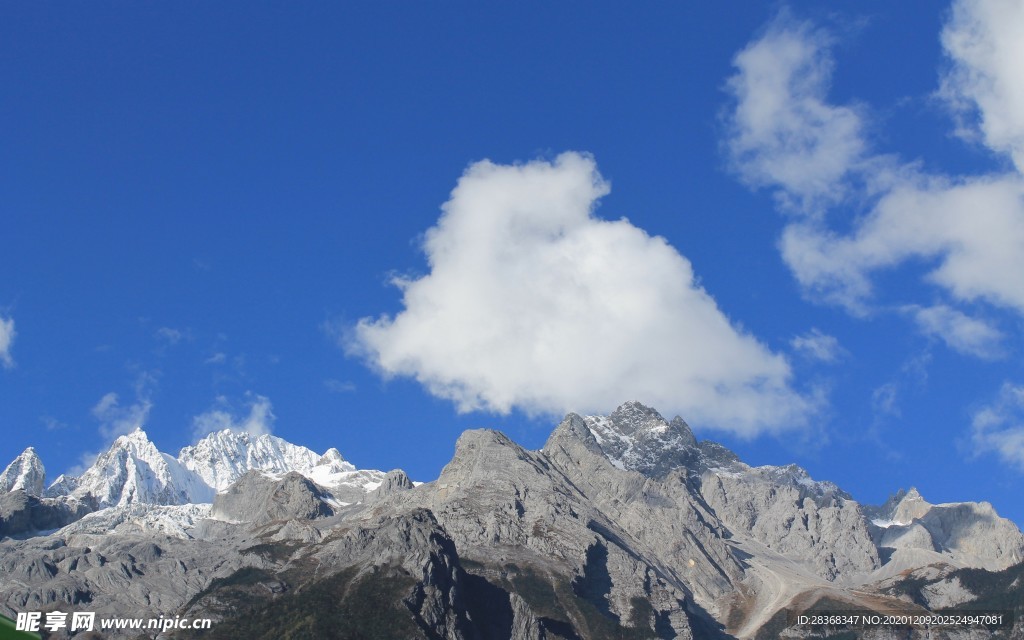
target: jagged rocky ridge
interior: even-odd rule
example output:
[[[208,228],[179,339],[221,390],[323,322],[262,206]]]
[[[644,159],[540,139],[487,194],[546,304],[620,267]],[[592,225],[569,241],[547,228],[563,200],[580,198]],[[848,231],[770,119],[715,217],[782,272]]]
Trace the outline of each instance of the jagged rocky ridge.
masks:
[[[498,432],[481,429],[464,433],[437,481],[415,486],[403,472],[357,471],[333,449],[322,456],[287,443],[228,432],[218,433],[171,459],[137,433],[127,436],[96,462],[105,469],[63,484],[75,488],[39,498],[19,488],[0,497],[2,526],[45,504],[62,506],[61,517],[38,529],[64,528],[50,533],[0,541],[0,612],[87,604],[100,613],[144,612],[224,620],[208,637],[325,637],[480,638],[603,638],[774,637],[784,625],[783,609],[806,607],[825,598],[855,606],[957,606],[981,597],[977,574],[1019,568],[1024,536],[983,502],[931,506],[912,490],[879,507],[862,507],[832,483],[814,481],[800,467],[750,467],[721,445],[696,439],[682,418],[665,421],[655,410],[630,402],[605,417],[567,415],[540,451],[526,451]],[[21,477],[27,453],[7,477]]]

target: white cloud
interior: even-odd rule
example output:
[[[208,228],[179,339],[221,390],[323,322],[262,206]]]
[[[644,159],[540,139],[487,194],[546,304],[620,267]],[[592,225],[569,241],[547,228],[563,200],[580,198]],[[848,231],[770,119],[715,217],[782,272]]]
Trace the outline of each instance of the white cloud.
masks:
[[[898,403],[900,392],[900,386],[894,381],[890,381],[874,389],[872,393],[871,404],[876,417],[881,416],[893,416],[900,417],[901,411]]]
[[[903,310],[912,315],[922,333],[942,340],[951,348],[965,355],[970,355],[984,359],[996,359],[1003,356],[1002,343],[1004,336],[1000,331],[986,322],[972,317],[945,305],[938,305],[927,307],[912,305]]]
[[[40,416],[40,421],[48,431],[53,431],[62,430],[68,428],[68,425],[49,415]]]
[[[248,413],[244,415],[234,411],[228,399],[222,396],[218,397],[214,408],[193,418],[193,438],[197,440],[210,433],[227,429],[239,432],[246,432],[254,436],[264,435],[272,432],[275,416],[272,411],[272,404],[268,398],[260,395],[250,393],[246,395],[246,403],[248,407]]]
[[[763,35],[736,56],[734,63],[740,72],[728,81],[728,89],[736,99],[736,107],[730,118],[728,147],[734,167],[745,181],[756,187],[783,187],[776,193],[786,208],[812,213],[840,198],[843,190],[840,186],[845,175],[861,158],[865,146],[861,138],[861,119],[854,108],[825,103],[833,62],[826,54],[829,37],[807,24],[794,24],[784,13]]]
[[[836,362],[846,353],[835,337],[824,333],[816,328],[812,328],[809,332],[791,339],[790,344],[794,351],[809,359],[829,363]]]
[[[113,391],[103,395],[91,409],[91,413],[100,423],[99,432],[108,443],[120,436],[129,434],[138,429],[144,429],[153,405],[150,399],[159,375],[159,371],[140,371],[133,383],[135,402],[126,406],[122,405],[120,396]],[[89,468],[102,451],[85,451],[80,455],[78,463],[66,472],[71,475],[79,475]],[[45,416],[43,419],[48,428],[52,428],[59,423],[51,425]]]
[[[152,405],[148,398],[142,398],[128,406],[122,406],[118,394],[111,392],[104,395],[91,410],[94,417],[100,421],[100,432],[106,439],[112,439],[132,432],[137,429],[142,429],[147,421]]]
[[[16,336],[15,325],[13,318],[6,318],[0,317],[0,364],[9,369],[14,367],[15,363],[11,354],[13,343]]]
[[[783,16],[734,59],[738,71],[728,84],[736,100],[728,143],[733,163],[749,183],[775,187],[788,212],[795,202],[817,214],[790,220],[779,243],[783,258],[806,293],[863,315],[870,309],[876,291],[875,275],[913,263],[933,265],[924,281],[945,291],[953,302],[980,301],[1024,312],[1024,204],[1024,178],[1018,173],[956,178],[924,174],[916,164],[899,162],[895,157],[871,153],[863,137],[862,119],[853,108],[828,104],[826,95],[832,63],[826,36]],[[1019,154],[1018,135],[1024,131],[1024,110],[1017,107],[1024,80],[1017,67],[1022,40],[1008,36],[1024,29],[1024,11],[1001,2],[959,2],[943,38],[955,66],[944,84],[944,96],[979,105],[985,142],[997,151]],[[859,213],[840,232],[824,213],[813,209],[812,204],[844,205]],[[990,31],[998,36],[985,40]]]
[[[871,405],[874,416],[872,429],[874,429],[887,418],[901,416],[901,402],[905,395],[923,392],[927,385],[929,376],[928,368],[932,358],[930,350],[925,350],[909,358],[902,363],[897,373],[893,378],[872,390]]]
[[[356,385],[350,381],[344,381],[332,378],[324,380],[324,385],[326,389],[332,393],[342,394],[354,392],[356,389]]]
[[[1008,155],[1014,162],[1018,171],[1024,173],[1024,78],[1021,73],[1021,62],[1024,58],[1024,5],[1018,0],[959,0],[953,4],[949,20],[942,31],[942,43],[952,66],[944,76],[940,94],[948,100],[961,117],[961,132],[972,132],[994,151]]]
[[[362,356],[385,376],[413,376],[433,394],[454,401],[460,411],[486,410],[504,413],[516,408],[532,413],[609,410],[626,399],[638,399],[701,424],[746,435],[801,425],[814,403],[791,389],[788,361],[731,324],[710,295],[697,284],[690,262],[660,237],[652,237],[623,219],[609,222],[591,215],[598,199],[610,191],[591,157],[566,152],[552,162],[538,161],[508,167],[483,160],[466,169],[436,225],[427,232],[423,245],[431,272],[423,277],[395,279],[403,295],[404,310],[393,317],[362,318],[350,333],[346,348]]]
[[[990,405],[982,408],[973,415],[971,441],[975,454],[996,453],[1003,461],[1024,471],[1024,385],[1015,385],[1005,382],[997,399]]]
[[[159,327],[155,333],[156,337],[167,345],[172,346],[176,345],[184,339],[187,335],[187,333],[175,328],[165,327]]]
[[[953,182],[941,179],[921,179],[899,185],[884,195],[871,212],[857,223],[855,232],[844,236],[810,223],[791,224],[784,232],[781,246],[784,258],[801,284],[810,291],[855,310],[863,307],[873,295],[872,274],[883,269],[894,268],[915,258],[935,261],[938,265],[927,274],[927,281],[942,287],[956,300],[969,301],[981,300],[1024,313],[1024,280],[1017,275],[1024,270],[1024,181],[1018,175]]]

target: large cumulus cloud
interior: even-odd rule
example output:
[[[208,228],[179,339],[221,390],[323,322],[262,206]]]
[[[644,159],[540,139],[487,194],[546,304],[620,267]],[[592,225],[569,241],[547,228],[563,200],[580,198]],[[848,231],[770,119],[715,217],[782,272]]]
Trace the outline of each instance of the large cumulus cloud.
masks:
[[[504,413],[516,408],[533,414],[608,410],[626,399],[638,399],[702,424],[746,435],[801,425],[814,404],[793,389],[788,361],[733,324],[696,280],[691,263],[662,238],[651,236],[625,219],[605,220],[593,215],[597,201],[610,190],[589,156],[567,152],[554,159],[510,166],[484,161],[471,165],[460,179],[435,226],[426,233],[423,245],[430,271],[425,276],[394,280],[402,293],[403,310],[395,315],[361,319],[350,334],[348,348],[364,357],[385,376],[412,376],[435,395],[452,400],[460,411],[485,410]]]

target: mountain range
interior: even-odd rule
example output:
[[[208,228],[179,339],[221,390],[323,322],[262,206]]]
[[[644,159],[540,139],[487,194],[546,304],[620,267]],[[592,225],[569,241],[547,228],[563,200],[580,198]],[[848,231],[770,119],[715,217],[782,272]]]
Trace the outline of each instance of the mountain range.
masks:
[[[321,454],[269,435],[229,431],[213,433],[173,457],[157,450],[141,430],[120,437],[79,477],[62,476],[47,486],[43,464],[30,447],[0,474],[0,611],[10,617],[27,610],[84,609],[106,615],[207,617],[216,621],[213,630],[192,637],[182,630],[159,637],[259,638],[590,639],[609,638],[730,638],[821,637],[819,630],[799,626],[796,613],[826,609],[916,612],[947,608],[1023,611],[1024,534],[984,501],[931,505],[914,489],[896,492],[883,506],[861,505],[832,482],[814,480],[798,465],[750,467],[721,444],[697,439],[683,418],[665,419],[653,409],[630,401],[607,416],[566,415],[540,451],[527,451],[496,430],[471,430],[460,436],[452,459],[433,482],[413,483],[403,471],[356,470],[335,448]],[[1024,637],[1022,622],[1001,630],[876,628],[847,630],[845,637]]]

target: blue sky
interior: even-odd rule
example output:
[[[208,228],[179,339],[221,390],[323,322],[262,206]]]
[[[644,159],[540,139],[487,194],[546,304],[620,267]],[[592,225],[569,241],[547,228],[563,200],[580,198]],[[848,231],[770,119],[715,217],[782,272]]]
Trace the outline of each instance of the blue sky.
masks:
[[[654,3],[639,11],[625,3],[340,3],[10,4],[0,25],[0,230],[0,460],[35,445],[52,480],[139,423],[162,450],[172,453],[215,426],[246,425],[322,451],[334,445],[361,468],[404,468],[417,480],[436,478],[462,429],[499,427],[526,447],[538,448],[565,411],[606,412],[633,398],[687,418],[699,436],[720,440],[754,464],[797,462],[870,504],[913,484],[931,501],[990,500],[1003,515],[1024,523],[1024,373],[1020,360],[1024,302],[1024,115],[1024,12],[1010,0],[959,0],[950,6],[928,2]]]

